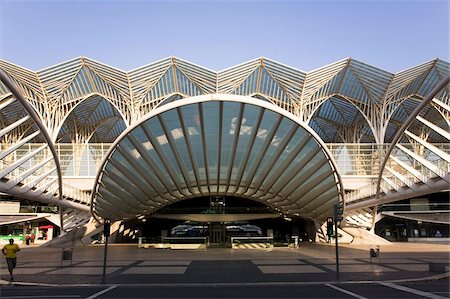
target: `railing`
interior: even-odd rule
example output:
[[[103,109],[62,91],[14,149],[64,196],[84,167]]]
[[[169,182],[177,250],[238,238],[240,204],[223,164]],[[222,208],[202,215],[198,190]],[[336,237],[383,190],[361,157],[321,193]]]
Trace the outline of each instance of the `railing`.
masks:
[[[107,143],[93,144],[57,143],[55,146],[60,160],[62,171],[62,175],[65,177],[95,177],[101,162],[112,144]],[[43,145],[41,144],[27,143],[6,157],[1,162],[9,161],[12,163]],[[24,163],[24,167],[30,167],[46,159],[52,155],[46,148],[28,161]],[[0,144],[0,151],[3,151],[9,148],[12,144],[4,144]],[[56,176],[56,172],[52,175]]]
[[[346,143],[328,143],[327,146],[336,162],[338,170],[341,175],[377,175],[379,171],[380,162],[389,144],[383,144],[361,143],[356,144]],[[60,159],[63,175],[65,177],[95,177],[101,162],[112,144],[108,143],[88,144],[62,143],[57,143],[55,146]],[[424,152],[423,156],[428,160],[446,172],[450,172],[450,166],[434,153],[426,149],[419,149]],[[29,143],[24,145],[4,159],[14,161],[42,145]],[[395,155],[418,170],[422,169],[422,165],[409,159],[409,156],[397,149]],[[43,160],[51,155],[50,151],[44,150],[28,162],[29,166]],[[450,155],[450,144],[446,143],[432,144]],[[11,144],[0,144],[0,151],[7,149]],[[401,144],[407,148],[414,151],[412,144]]]
[[[57,214],[59,211],[59,207],[57,206],[42,206],[38,205],[34,206],[25,205],[21,205],[20,208],[19,212],[22,213],[46,213]]]
[[[332,155],[336,163],[338,170],[341,175],[374,175],[378,174],[381,157],[389,145],[390,144],[373,144],[369,143],[365,144],[361,143],[357,144],[345,143],[330,143],[326,144]]]
[[[420,213],[430,211],[435,212],[439,211],[440,212],[444,212],[448,213],[450,210],[450,203],[440,202],[442,203],[419,203],[397,204],[383,204],[378,210],[378,212],[385,212],[404,211],[408,211]]]
[[[208,208],[202,207],[173,208],[168,207],[162,209],[158,211],[158,214],[254,214],[273,213],[277,213],[276,211],[268,207],[223,207],[219,208],[215,207]]]
[[[70,185],[64,184],[63,185],[63,197],[72,199],[74,201],[78,201],[85,204],[90,204],[91,198],[90,194],[77,188]]]
[[[387,162],[385,170],[384,168],[382,179],[380,183],[380,192],[385,194],[390,191],[396,191],[404,187],[409,187],[415,183],[425,182],[428,180],[441,177],[444,178],[450,171],[450,164],[435,153],[420,145],[408,144],[401,144],[391,152],[391,157]],[[348,203],[376,195],[376,186],[373,182],[372,184],[364,186],[345,195],[345,202]],[[450,154],[450,143],[432,144],[443,152]],[[414,153],[432,165],[429,166],[425,165],[404,151],[401,147]],[[376,152],[383,154],[386,145],[383,145],[383,150]]]
[[[87,204],[90,204],[90,195],[87,193],[77,188],[67,184],[63,184],[63,197],[72,199],[72,200]],[[46,191],[52,192],[56,195],[58,193],[57,186],[56,174],[56,170],[49,175],[43,178],[40,182],[35,185],[35,189],[38,189],[42,187],[46,187]],[[15,169],[12,172],[4,177],[8,179],[13,179],[18,176],[30,169],[34,165],[30,162],[33,158],[28,161]],[[32,182],[36,179],[38,175],[44,174],[46,171],[50,171],[55,164],[48,162],[45,166],[40,168],[39,171],[34,173],[34,175],[31,175],[21,181],[22,184],[25,185]],[[15,161],[9,160],[4,159],[0,161],[0,167],[7,167]],[[42,159],[34,158],[36,164],[41,162],[44,160],[41,156]]]
[[[263,248],[273,248],[274,246],[274,241],[273,237],[230,237],[230,241],[232,248],[256,248],[254,247],[255,246],[251,247],[246,246],[246,244],[258,244]],[[297,243],[298,245],[298,241],[297,239]]]
[[[359,144],[331,143],[327,145],[336,162],[338,170],[341,175],[353,175],[358,176],[362,175],[373,176],[378,175],[380,162],[389,144]],[[60,143],[55,145],[61,162],[63,177],[87,177],[94,178],[103,159],[110,147],[111,143],[89,144]],[[425,178],[434,178],[450,172],[450,164],[426,148],[409,144],[401,144],[406,148],[414,152],[420,152],[422,157],[437,167],[439,174],[434,172],[409,156],[397,147],[392,154],[400,161],[416,170]],[[391,159],[386,166],[403,176],[403,181],[393,174],[385,170],[383,175],[386,180],[381,181],[381,191],[386,192],[410,184],[422,181]],[[0,161],[0,167],[5,167],[43,145],[30,143],[24,145]],[[11,173],[8,177],[14,177],[50,157],[52,153],[45,149]],[[375,186],[370,184],[345,195],[345,201],[350,202],[376,194]],[[86,203],[90,202],[90,195],[69,185],[64,185],[64,196]],[[450,144],[446,143],[432,144],[446,153],[450,154]],[[56,177],[56,171],[39,183],[37,187],[42,186]],[[51,170],[52,163],[47,163],[40,173]],[[0,144],[0,150],[2,151],[8,148],[10,144]],[[31,176],[25,179],[25,183],[34,180]]]
[[[355,201],[359,199],[365,198],[373,195],[376,194],[376,187],[375,180],[372,184],[363,186],[362,187],[351,192],[347,193],[344,195],[344,199],[345,203],[349,203]]]
[[[34,156],[19,166],[18,166],[3,178],[10,180],[21,176],[21,174],[25,173],[33,167],[46,160],[42,157],[42,153]],[[30,183],[34,183],[37,178],[41,175],[43,175],[48,172],[55,168],[53,161],[49,161],[44,165],[25,178],[24,178],[19,181],[22,185],[26,185]],[[58,181],[53,179],[56,177],[56,170],[50,173],[54,175],[48,175],[40,179],[40,181],[33,185],[36,190],[45,186],[47,191],[52,190],[56,190],[58,192]],[[12,165],[17,160],[24,156],[29,152],[25,152],[24,154],[13,158],[17,159],[12,159],[8,156],[0,161],[0,169],[2,169]],[[51,154],[47,148],[41,151],[40,153],[47,152],[47,156],[52,158]],[[30,147],[30,152],[34,149],[38,147]],[[55,182],[51,183],[52,179]],[[4,149],[2,146],[2,150]]]
[[[163,248],[174,248],[195,249],[202,248],[206,249],[209,243],[209,238],[207,237],[162,237],[162,244]]]

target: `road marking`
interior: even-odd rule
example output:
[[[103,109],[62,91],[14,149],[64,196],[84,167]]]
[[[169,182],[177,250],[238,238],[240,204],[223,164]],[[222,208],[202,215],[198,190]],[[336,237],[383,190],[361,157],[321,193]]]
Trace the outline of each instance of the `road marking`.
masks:
[[[325,283],[326,286],[341,292],[356,298],[362,299],[366,299],[368,298],[359,295],[350,291],[344,289],[331,284]]]
[[[385,286],[399,290],[410,293],[428,298],[437,299],[444,299],[447,297],[444,297],[430,293],[414,289],[399,285],[393,283],[385,282],[377,282],[381,285]]]
[[[117,287],[117,285],[113,285],[106,289],[100,291],[86,298],[87,299],[93,299],[98,297],[99,296],[104,294]]]
[[[39,296],[16,296],[0,297],[3,299],[19,299],[36,298],[80,298],[80,295],[43,295]]]

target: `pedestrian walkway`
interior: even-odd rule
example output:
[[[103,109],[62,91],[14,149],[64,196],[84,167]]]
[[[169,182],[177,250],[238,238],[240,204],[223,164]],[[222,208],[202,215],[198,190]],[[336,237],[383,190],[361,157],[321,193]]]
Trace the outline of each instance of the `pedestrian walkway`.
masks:
[[[106,271],[108,283],[127,284],[161,284],[196,283],[233,283],[334,281],[336,277],[335,246],[306,243],[297,248],[275,248],[271,250],[239,249],[229,249],[225,248],[193,250],[143,249],[131,244],[122,245],[118,244],[109,245]],[[400,279],[412,279],[436,275],[436,269],[449,272],[449,258],[450,246],[446,244],[413,244],[403,243],[380,247],[380,258],[369,258],[369,246],[340,246],[340,278],[345,281],[380,281]],[[54,284],[96,284],[101,281],[103,269],[103,245],[75,246],[71,261],[61,261],[62,248],[23,247],[19,255],[15,276],[15,281]],[[5,263],[2,258],[0,265],[0,276],[6,281],[8,277]]]

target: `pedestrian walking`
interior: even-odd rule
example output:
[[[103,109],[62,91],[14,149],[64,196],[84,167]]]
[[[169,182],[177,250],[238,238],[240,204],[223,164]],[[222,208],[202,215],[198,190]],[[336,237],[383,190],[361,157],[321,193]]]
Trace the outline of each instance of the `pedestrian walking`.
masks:
[[[13,271],[16,266],[17,258],[17,252],[21,250],[20,249],[18,245],[14,243],[14,239],[10,239],[8,244],[7,244],[3,247],[2,252],[6,257],[7,267],[8,265],[8,270],[10,274],[11,281],[13,281],[14,280],[13,275]]]

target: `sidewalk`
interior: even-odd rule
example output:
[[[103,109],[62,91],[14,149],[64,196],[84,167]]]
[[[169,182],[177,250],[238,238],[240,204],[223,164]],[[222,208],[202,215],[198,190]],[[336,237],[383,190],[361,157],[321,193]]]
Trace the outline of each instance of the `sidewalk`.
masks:
[[[296,282],[334,281],[336,279],[335,252],[335,245],[302,243],[299,249],[287,248],[275,248],[271,250],[233,249],[174,250],[166,249],[140,249],[134,244],[114,244],[108,246],[107,275],[107,282],[119,284],[168,284],[191,283],[223,283]],[[450,245],[444,244],[426,244],[397,243],[380,247],[380,257],[371,259],[369,255],[369,246],[354,246],[344,245],[340,246],[340,281],[377,281],[422,278],[432,276],[439,273],[430,271],[429,263],[437,264],[448,273]],[[73,249],[72,261],[64,261],[61,268],[61,248],[26,247],[24,244],[18,255],[18,263],[15,272],[15,282],[22,282],[56,284],[96,284],[101,283],[104,245],[79,246]],[[9,281],[4,257],[0,261],[0,271],[1,279]]]

